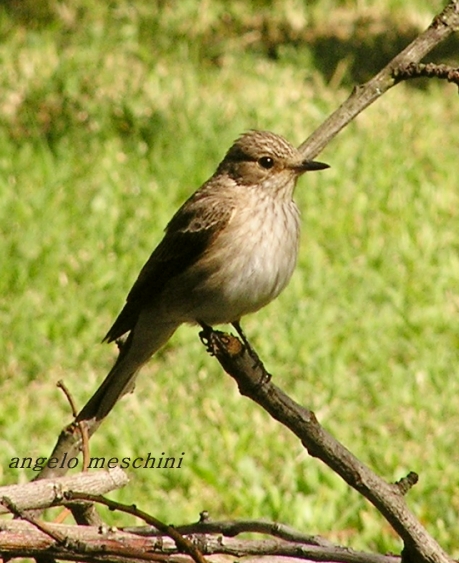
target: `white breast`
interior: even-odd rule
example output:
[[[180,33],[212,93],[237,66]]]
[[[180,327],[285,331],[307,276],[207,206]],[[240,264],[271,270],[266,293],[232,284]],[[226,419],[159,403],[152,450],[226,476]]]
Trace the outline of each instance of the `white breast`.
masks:
[[[299,213],[294,201],[276,201],[268,195],[263,198],[257,198],[253,205],[248,205],[234,216],[225,231],[215,241],[215,252],[209,257],[208,266],[213,273],[198,288],[208,296],[193,313],[194,317],[211,325],[234,321],[248,313],[256,311],[278,296],[288,283],[295,267],[298,252],[299,236]]]

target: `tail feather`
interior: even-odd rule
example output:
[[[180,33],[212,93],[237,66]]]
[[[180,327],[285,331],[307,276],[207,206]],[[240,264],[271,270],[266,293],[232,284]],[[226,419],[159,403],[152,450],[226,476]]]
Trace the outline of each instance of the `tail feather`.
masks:
[[[76,422],[93,420],[100,421],[108,414],[120,398],[134,388],[135,380],[139,370],[150,358],[154,353],[166,343],[175,331],[178,325],[177,323],[167,322],[150,324],[146,325],[141,316],[136,326],[122,346],[118,357],[114,365],[102,383],[77,416]]]
[[[135,365],[130,366],[126,366],[123,360],[123,350],[122,348],[116,362],[102,383],[77,416],[77,421],[96,419],[101,420],[108,414],[119,399],[125,394],[133,389],[137,373],[141,366],[136,368]],[[124,346],[128,344],[127,340]]]

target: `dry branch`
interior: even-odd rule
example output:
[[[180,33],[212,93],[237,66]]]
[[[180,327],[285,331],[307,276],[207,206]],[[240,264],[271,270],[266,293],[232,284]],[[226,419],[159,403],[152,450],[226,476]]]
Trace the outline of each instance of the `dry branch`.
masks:
[[[459,0],[451,0],[442,12],[435,17],[429,27],[409,44],[406,48],[388,63],[382,70],[366,83],[355,87],[351,95],[339,108],[300,145],[299,149],[305,157],[311,159],[315,158],[334,137],[360,113],[396,84],[408,77],[403,75],[402,70],[409,64],[416,64],[437,46],[455,32],[459,31]]]
[[[333,547],[333,543],[320,536],[305,534],[289,526],[275,522],[263,520],[212,521],[214,520],[201,519],[199,522],[175,527],[176,531],[183,535],[198,534],[219,534],[229,537],[234,537],[243,533],[255,533],[272,536],[287,541],[325,547]],[[153,535],[155,532],[153,528],[149,527],[145,527],[143,533],[146,535]],[[130,528],[122,528],[126,531],[130,531]],[[140,533],[138,527],[136,533]]]
[[[296,403],[279,388],[272,383],[261,362],[254,364],[253,357],[236,337],[218,331],[204,330],[201,334],[208,351],[216,357],[226,372],[236,380],[241,394],[247,396],[260,405],[274,418],[283,424],[298,437],[311,455],[320,459],[338,474],[352,487],[368,499],[381,513],[404,541],[406,552],[417,555],[416,563],[449,563],[451,560],[408,509],[403,497],[405,488],[397,484],[389,484],[375,474],[339,442],[321,427],[313,412]],[[414,473],[402,482],[415,482]]]
[[[66,545],[54,539],[48,533],[44,533],[28,522],[18,521],[0,522],[0,552],[5,556],[39,557],[45,555],[61,559],[92,561],[102,556],[109,557],[113,561],[114,556],[126,559],[170,561],[171,555],[176,561],[179,554],[174,541],[167,537],[146,537],[108,527],[74,526],[59,524],[47,524],[47,530],[57,537],[66,539]],[[271,562],[274,557],[288,557],[290,562],[297,560],[309,562],[324,561],[332,563],[400,563],[400,558],[388,555],[369,554],[345,548],[330,546],[313,546],[298,542],[290,542],[278,539],[266,540],[242,540],[202,534],[188,535],[188,541],[198,548],[211,562],[213,556],[221,554],[232,555],[231,559],[252,556],[250,561],[261,560]],[[191,557],[182,555],[181,561],[191,561]]]
[[[36,481],[20,485],[15,485],[0,487],[0,500],[5,497],[15,504],[18,511],[42,509],[61,504],[67,493],[74,492],[97,494],[103,494],[122,487],[128,483],[128,476],[119,466],[107,471],[101,471],[89,473],[82,473],[69,477]],[[0,515],[10,511],[5,507],[0,505]]]
[[[172,526],[165,524],[155,517],[139,509],[134,505],[126,505],[103,497],[99,495],[80,494],[75,492],[70,492],[67,496],[68,501],[80,500],[103,504],[112,510],[118,510],[137,517],[156,528],[161,532],[169,537],[175,542],[177,549],[190,555],[196,563],[206,563],[199,550]]]
[[[446,80],[459,86],[459,68],[441,64],[439,65],[431,63],[426,64],[410,62],[395,69],[393,73],[394,78],[398,81],[424,77],[427,78],[436,78]]]

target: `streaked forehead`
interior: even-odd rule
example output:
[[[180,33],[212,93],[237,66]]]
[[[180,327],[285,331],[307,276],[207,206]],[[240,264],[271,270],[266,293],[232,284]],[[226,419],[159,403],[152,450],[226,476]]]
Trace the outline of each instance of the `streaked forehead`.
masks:
[[[255,160],[263,156],[270,156],[290,159],[298,157],[298,151],[285,139],[281,136],[267,131],[249,131],[238,138],[228,152],[227,157],[238,159],[245,159]]]

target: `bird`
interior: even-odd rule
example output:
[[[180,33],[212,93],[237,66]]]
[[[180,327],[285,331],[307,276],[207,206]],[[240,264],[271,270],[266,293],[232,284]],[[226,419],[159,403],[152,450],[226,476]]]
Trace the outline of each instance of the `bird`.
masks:
[[[229,149],[213,175],[179,208],[166,227],[164,236],[143,267],[127,297],[125,305],[102,341],[119,343],[118,357],[105,379],[77,416],[77,420],[94,419],[101,422],[121,396],[132,390],[139,370],[171,337],[179,326],[186,323],[208,326],[231,323],[242,336],[241,318],[262,308],[278,296],[288,283],[294,270],[298,254],[300,233],[300,214],[293,197],[298,178],[306,172],[327,169],[327,164],[307,159],[282,136],[268,131],[250,130],[239,137]]]

